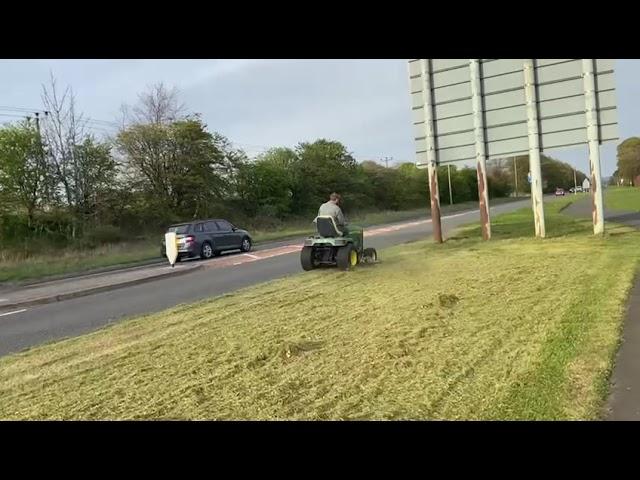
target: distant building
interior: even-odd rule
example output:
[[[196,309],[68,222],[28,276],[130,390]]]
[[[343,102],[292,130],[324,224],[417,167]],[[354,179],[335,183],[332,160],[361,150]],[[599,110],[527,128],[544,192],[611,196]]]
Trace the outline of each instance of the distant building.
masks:
[[[582,186],[584,191],[587,192],[590,190],[590,182],[588,178],[585,178],[583,181]]]

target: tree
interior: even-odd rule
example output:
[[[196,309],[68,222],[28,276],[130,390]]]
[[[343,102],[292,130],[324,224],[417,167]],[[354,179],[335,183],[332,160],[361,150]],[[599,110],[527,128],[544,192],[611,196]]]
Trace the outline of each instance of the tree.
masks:
[[[513,179],[510,175],[509,166],[505,161],[498,160],[490,163],[487,169],[487,180],[488,194],[489,198],[504,197],[508,196],[513,189]]]
[[[179,99],[179,90],[175,87],[169,89],[162,82],[149,86],[146,91],[138,95],[138,103],[132,107],[126,105],[122,105],[123,123],[144,124],[168,124],[186,118],[186,106]]]
[[[81,144],[75,146],[74,151],[76,166],[79,173],[74,181],[74,189],[76,197],[75,204],[76,210],[83,224],[92,217],[96,224],[96,217],[99,209],[104,210],[104,202],[109,201],[110,197],[108,193],[112,190],[117,167],[115,160],[111,155],[111,146],[105,143],[98,142],[91,136],[87,136]]]
[[[33,225],[36,208],[44,199],[47,192],[47,182],[48,178],[46,165],[43,160],[40,137],[36,128],[29,121],[0,129],[0,189],[4,202],[11,204],[22,209],[26,212],[29,228]]]
[[[73,218],[71,236],[75,239],[78,230],[83,228],[85,220],[93,214],[97,192],[114,179],[116,166],[110,154],[110,147],[95,140],[86,130],[86,122],[82,114],[76,111],[75,95],[69,86],[61,93],[58,89],[56,80],[52,75],[50,87],[43,86],[43,102],[48,114],[43,122],[43,138],[45,145],[45,159],[54,177],[55,186],[53,196],[67,206]]]
[[[635,186],[638,186],[637,178],[640,174],[640,137],[630,137],[622,142],[617,149],[617,163],[619,176],[625,180],[629,180],[633,181]]]
[[[159,221],[163,221],[174,216],[181,218],[205,215],[212,210],[213,205],[233,195],[231,187],[238,168],[245,159],[242,153],[233,149],[227,139],[221,135],[209,133],[198,116],[166,124],[135,124],[120,132],[117,138],[117,145],[120,152],[126,156],[128,168],[133,181],[132,186],[145,194],[150,209]]]
[[[356,184],[357,164],[354,158],[340,142],[319,139],[312,143],[300,143],[295,150],[297,158],[294,168],[296,183],[293,190],[293,204],[295,212],[307,214],[315,210],[322,203],[327,200],[329,194],[333,191],[342,193],[347,205],[353,205],[352,200],[357,189],[351,188]]]
[[[405,162],[397,166],[397,170],[399,174],[399,181],[403,187],[401,191],[401,198],[400,202],[403,208],[413,209],[416,208],[427,208],[430,204],[428,177],[426,169],[418,169],[414,163]]]

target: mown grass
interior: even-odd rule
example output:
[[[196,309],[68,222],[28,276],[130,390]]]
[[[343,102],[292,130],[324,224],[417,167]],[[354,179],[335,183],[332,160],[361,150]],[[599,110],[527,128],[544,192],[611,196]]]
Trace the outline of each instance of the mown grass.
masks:
[[[604,192],[605,207],[611,210],[629,212],[640,212],[640,188],[632,187],[608,187]]]
[[[346,273],[330,270],[305,273],[193,305],[180,306],[161,313],[125,321],[93,333],[0,359],[0,419],[545,419],[597,419],[617,345],[625,301],[638,262],[640,234],[628,228],[610,226],[604,239],[590,236],[590,222],[567,218],[558,211],[568,202],[563,200],[546,205],[548,240],[532,239],[531,208],[494,218],[494,241],[480,242],[478,226],[469,227],[443,245],[418,242],[382,251],[382,263]]]

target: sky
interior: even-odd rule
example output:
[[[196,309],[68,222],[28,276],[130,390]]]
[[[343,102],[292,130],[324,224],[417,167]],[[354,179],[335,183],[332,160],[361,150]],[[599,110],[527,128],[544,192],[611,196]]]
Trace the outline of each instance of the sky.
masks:
[[[381,160],[391,156],[391,163],[415,160],[407,66],[407,61],[398,59],[338,60],[169,60],[0,60],[0,123],[20,119],[9,115],[22,115],[16,109],[41,110],[42,85],[48,82],[52,73],[61,86],[71,85],[76,95],[77,106],[87,117],[102,121],[117,121],[121,104],[134,104],[138,94],[157,81],[179,89],[182,100],[190,111],[200,113],[210,129],[226,136],[237,146],[253,156],[273,146],[294,146],[300,142],[325,138],[343,142],[358,160]],[[640,117],[640,60],[617,60],[616,68],[619,132],[621,140],[640,133],[636,119]],[[586,147],[574,149],[544,152],[585,172],[589,169]],[[603,176],[610,176],[616,168],[616,143],[603,145],[601,152]],[[113,129],[104,123],[92,122],[97,136]]]

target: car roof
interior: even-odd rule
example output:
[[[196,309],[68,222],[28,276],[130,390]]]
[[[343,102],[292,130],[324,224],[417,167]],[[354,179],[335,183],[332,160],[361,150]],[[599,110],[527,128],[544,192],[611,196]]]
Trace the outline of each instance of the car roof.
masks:
[[[185,222],[177,223],[169,225],[169,227],[172,227],[185,225],[189,225],[210,221],[226,221],[225,219],[217,218],[211,218],[207,219],[202,219],[189,221]]]

